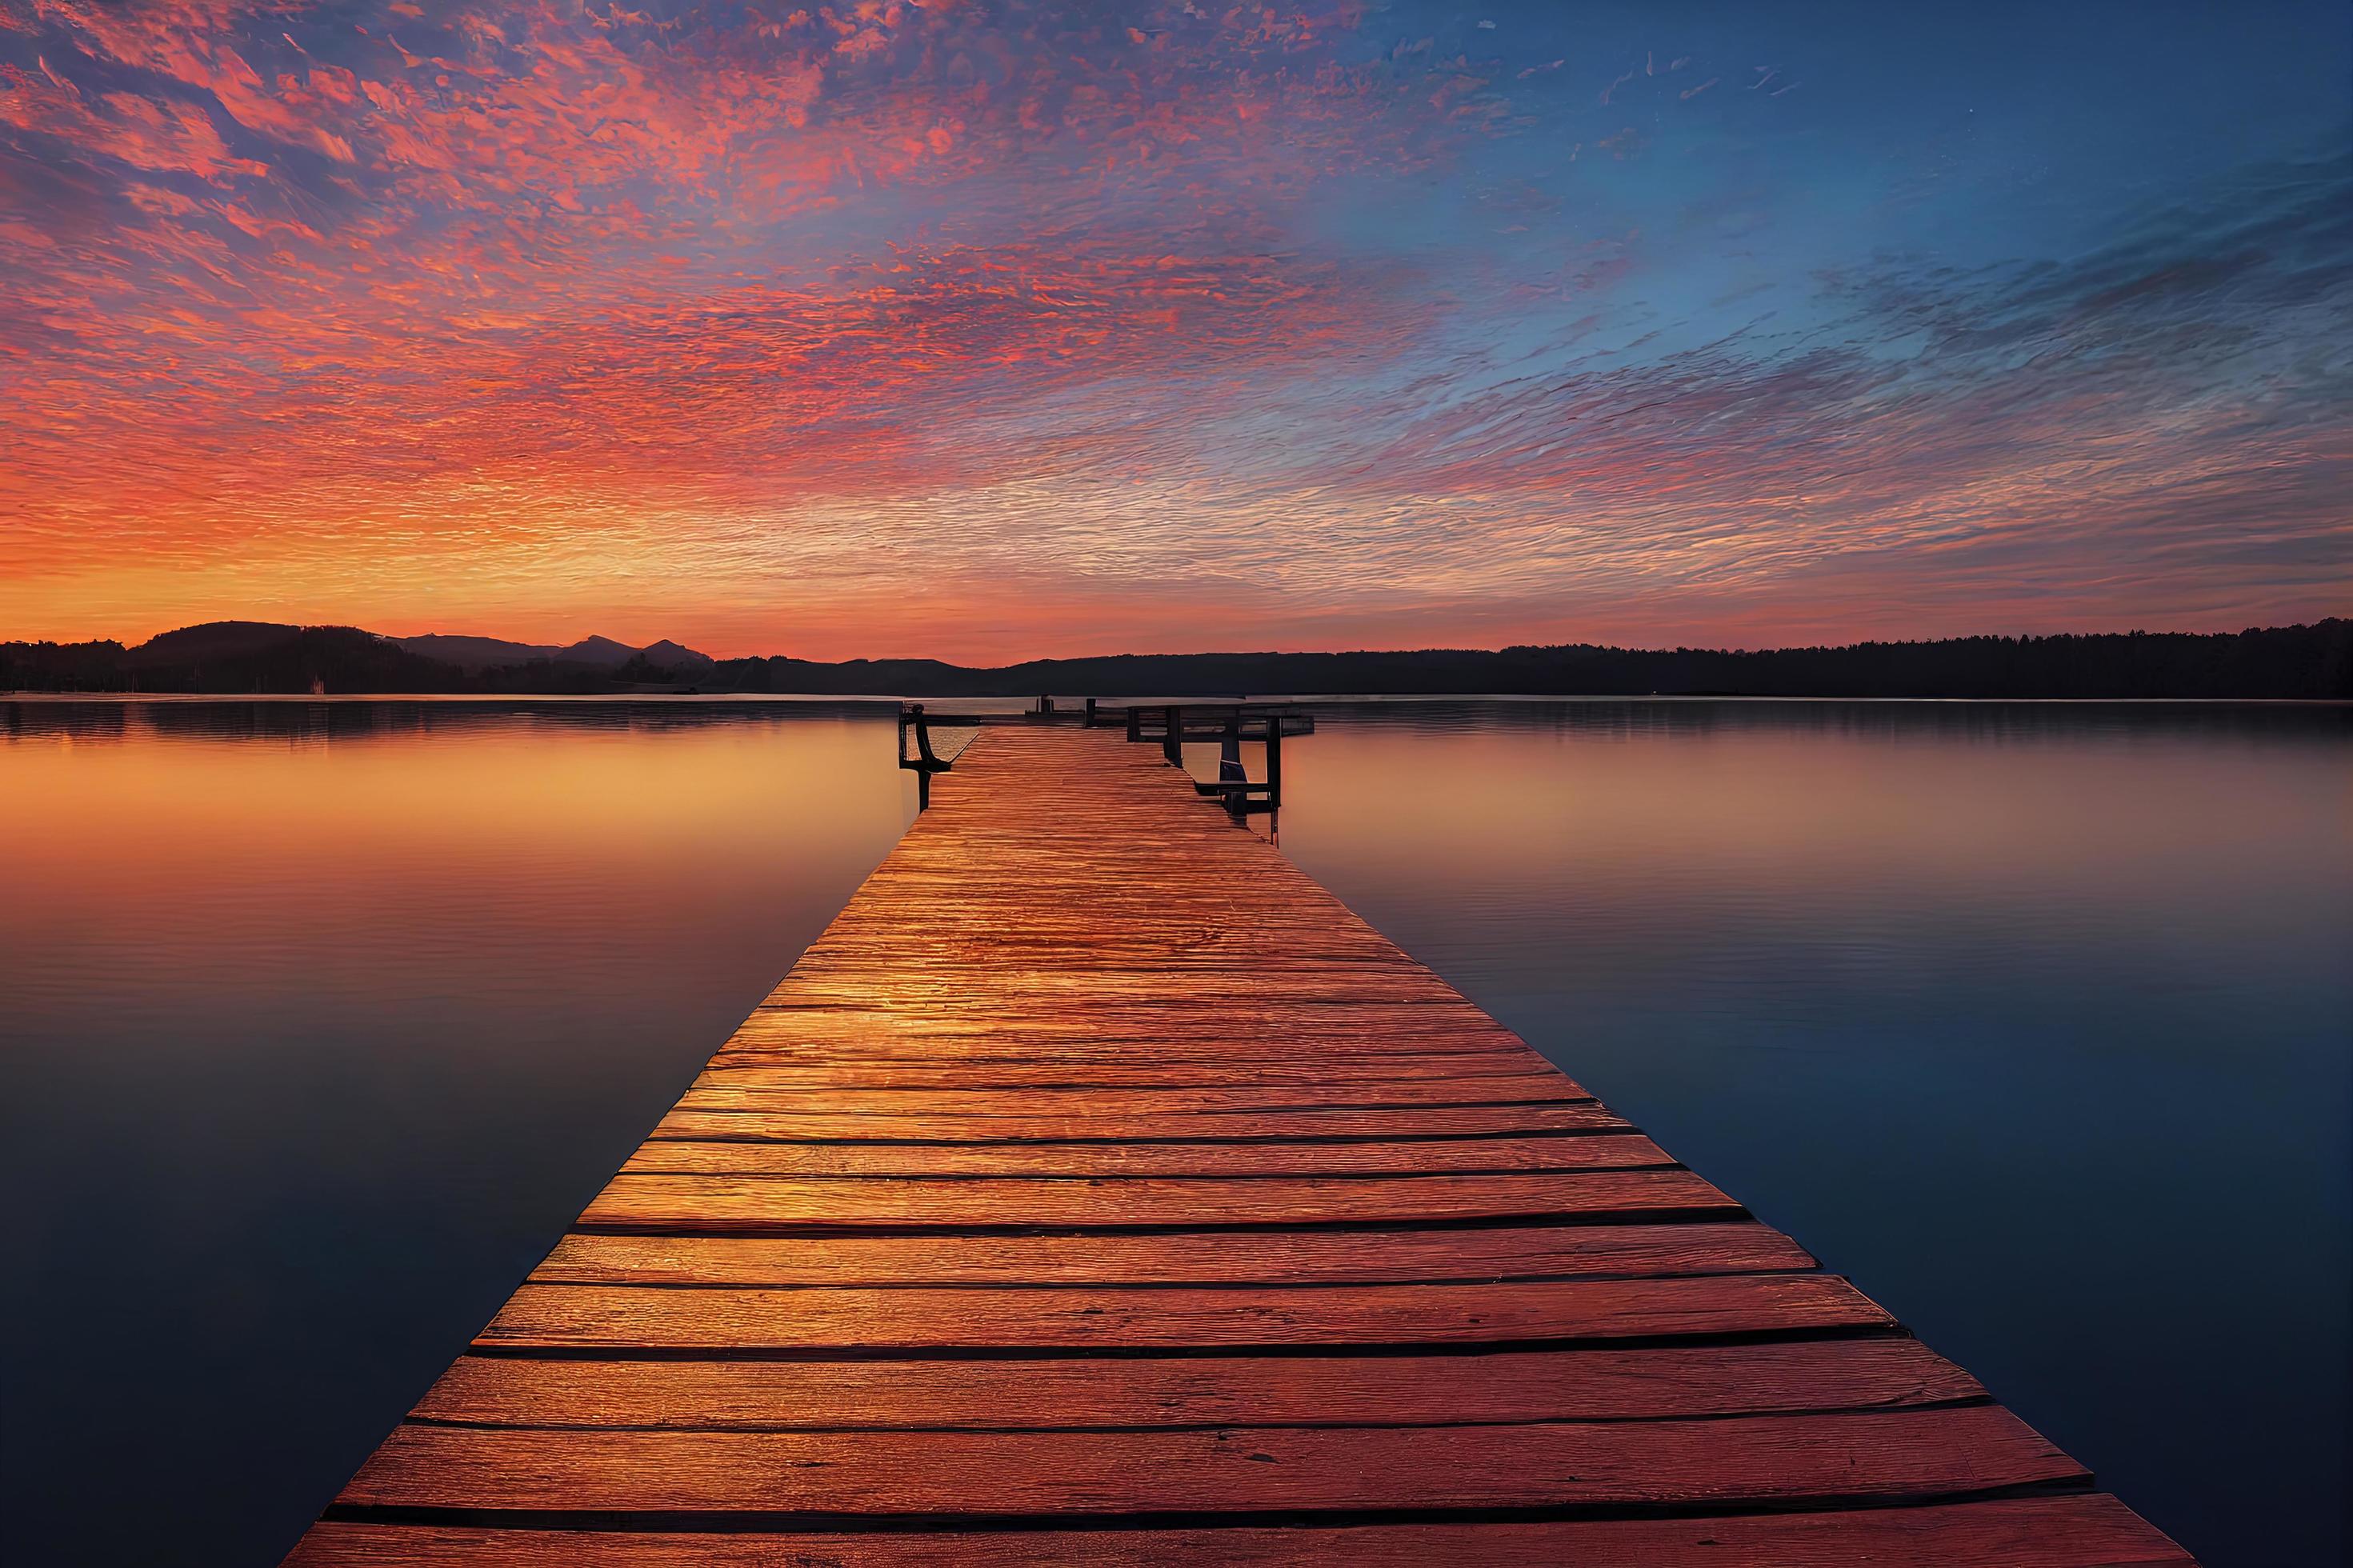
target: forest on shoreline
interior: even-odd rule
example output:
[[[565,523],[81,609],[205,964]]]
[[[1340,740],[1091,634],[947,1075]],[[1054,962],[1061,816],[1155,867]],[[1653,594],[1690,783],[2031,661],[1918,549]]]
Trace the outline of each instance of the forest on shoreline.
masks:
[[[352,627],[224,621],[164,634],[143,644],[0,642],[0,691],[241,695],[335,694],[623,695],[675,692],[929,698],[1362,695],[1750,696],[1902,698],[2353,700],[2353,620],[2333,617],[2307,625],[2216,634],[2148,633],[1998,637],[1763,650],[1633,649],[1588,645],[1329,653],[1149,654],[1038,660],[987,668],[918,658],[818,662],[781,656],[719,660],[667,641],[640,649],[596,637],[562,648],[470,637],[392,637]]]

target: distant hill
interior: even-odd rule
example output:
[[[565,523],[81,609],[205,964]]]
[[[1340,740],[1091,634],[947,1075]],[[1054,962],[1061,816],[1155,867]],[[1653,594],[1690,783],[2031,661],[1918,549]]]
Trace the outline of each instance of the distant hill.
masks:
[[[194,626],[164,633],[127,651],[122,661],[132,669],[151,669],[237,660],[260,657],[290,645],[302,635],[302,627],[261,622],[227,621]]]
[[[709,656],[663,638],[638,650],[637,656],[656,668],[712,668],[716,662]]]
[[[223,694],[301,692],[322,687],[328,690],[364,692],[445,692],[459,689],[459,672],[451,666],[409,652],[393,639],[353,627],[290,626],[249,622],[220,622],[168,632],[125,652],[119,661],[127,689],[144,691]]]
[[[618,668],[638,655],[638,650],[601,636],[591,636],[557,652],[553,658],[558,662],[574,662],[602,668]]]
[[[707,656],[666,640],[638,649],[602,636],[592,636],[568,646],[526,644],[483,637],[443,634],[427,634],[394,639],[405,649],[472,672],[538,662],[574,663],[602,668],[617,668],[640,657],[659,668],[709,667],[713,661]]]
[[[1072,696],[1118,697],[1360,694],[1714,695],[1828,697],[2353,700],[2353,622],[2334,617],[2311,625],[2213,635],[2147,633],[1951,639],[1756,651],[1624,649],[1582,644],[1479,650],[1132,655],[971,668],[926,659],[817,662],[782,657],[717,660],[665,639],[639,650],[598,636],[562,647],[440,634],[393,639],[356,628],[227,621],[179,629],[130,649],[118,643],[0,643],[0,690],[69,691],[586,694],[663,690],[889,697]]]
[[[605,692],[629,681],[662,685],[710,671],[714,662],[701,653],[667,641],[643,650],[598,636],[565,647],[523,644],[489,637],[435,634],[396,638],[351,627],[226,620],[177,629],[130,648],[111,641],[69,645],[0,643],[0,690],[123,691],[198,694],[283,694],[321,689],[332,694],[450,693],[470,691],[565,694]]]
[[[441,634],[427,634],[394,639],[406,650],[470,671],[553,658],[560,650],[555,645],[531,645],[484,637]]]

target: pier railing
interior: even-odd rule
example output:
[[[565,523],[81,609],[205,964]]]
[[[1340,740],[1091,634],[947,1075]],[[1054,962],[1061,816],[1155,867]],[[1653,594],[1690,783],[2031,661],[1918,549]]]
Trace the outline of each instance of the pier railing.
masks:
[[[965,729],[1074,721],[1087,728],[1124,727],[1130,742],[1158,743],[1167,762],[1181,768],[1185,743],[1208,743],[1220,746],[1219,778],[1194,782],[1198,795],[1215,799],[1235,818],[1276,812],[1282,801],[1282,742],[1285,737],[1313,734],[1315,720],[1291,704],[1208,700],[1109,705],[1089,697],[1077,710],[1059,706],[1051,696],[1042,696],[1028,710],[933,713],[922,702],[902,704],[899,711],[900,767],[918,775],[919,807],[928,809],[931,776],[951,769],[954,758],[942,756],[932,736],[933,729]],[[1263,746],[1263,778],[1250,779],[1240,751],[1245,742]]]

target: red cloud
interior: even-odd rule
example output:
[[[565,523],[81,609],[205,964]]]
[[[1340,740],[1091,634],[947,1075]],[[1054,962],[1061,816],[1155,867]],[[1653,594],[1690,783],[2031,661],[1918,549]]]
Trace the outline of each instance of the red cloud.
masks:
[[[2026,535],[2004,521],[2092,495],[2111,517],[2149,519],[2168,494],[2211,520],[2253,497],[2284,509],[2282,555],[2308,548],[2316,503],[2281,493],[2345,456],[2211,395],[2221,371],[2168,405],[2126,400],[2098,363],[2179,363],[2197,312],[2165,317],[2108,362],[2051,349],[2029,378],[1992,361],[1948,381],[1808,341],[1672,355],[1630,332],[1606,353],[1578,346],[1660,258],[1555,177],[1587,150],[1577,174],[1631,182],[1664,164],[1673,114],[1732,114],[1726,95],[1591,70],[1360,37],[1356,7],[677,4],[400,0],[364,9],[298,0],[0,0],[0,397],[14,446],[0,471],[0,625],[63,636],[248,612],[408,622],[421,596],[517,631],[607,604],[677,616],[646,635],[774,626],[922,630],[909,603],[1006,625],[1010,652],[1071,638],[1195,640],[1220,612],[1244,630],[1274,609],[1355,641],[1403,616],[1540,636],[1546,607],[1679,596],[1757,625],[1777,584],[1927,613],[1860,563],[1933,553],[1954,585]],[[2300,558],[2218,574],[2235,605],[2318,580]],[[1511,137],[1511,174],[1479,177],[1476,151]],[[1496,239],[1541,233],[1544,266],[1517,265]],[[2126,277],[2106,313],[2163,305]],[[1771,91],[1730,95],[1763,115]]]

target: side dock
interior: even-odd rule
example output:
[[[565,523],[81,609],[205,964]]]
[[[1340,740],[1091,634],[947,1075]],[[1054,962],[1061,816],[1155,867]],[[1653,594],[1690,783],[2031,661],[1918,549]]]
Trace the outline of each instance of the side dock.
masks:
[[[290,1563],[847,1564],[1006,1561],[1281,1563],[2181,1564],[2189,1559],[1863,1295],[1632,1128],[1228,816],[1153,751],[1105,731],[1042,725],[985,730],[940,779],[929,810],[297,1547]]]

